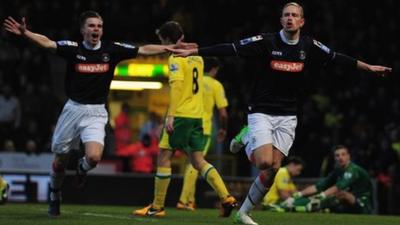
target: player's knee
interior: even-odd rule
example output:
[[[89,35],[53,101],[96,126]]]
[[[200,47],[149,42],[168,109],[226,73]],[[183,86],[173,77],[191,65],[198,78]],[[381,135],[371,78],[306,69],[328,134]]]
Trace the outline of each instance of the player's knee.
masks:
[[[262,159],[260,160],[256,160],[256,167],[260,170],[266,170],[272,167],[273,163],[272,164],[272,160],[266,159]]]

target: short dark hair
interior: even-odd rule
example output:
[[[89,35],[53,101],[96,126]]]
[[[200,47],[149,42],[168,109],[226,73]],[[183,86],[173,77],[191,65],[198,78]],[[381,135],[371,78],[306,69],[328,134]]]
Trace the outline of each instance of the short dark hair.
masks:
[[[207,72],[205,73],[210,72],[211,69],[215,67],[220,67],[221,64],[219,59],[216,57],[205,57],[203,58],[204,62],[204,71]]]
[[[337,150],[341,149],[345,149],[350,155],[351,153],[348,147],[344,145],[337,145],[333,147],[332,151],[334,154]]]
[[[174,21],[169,21],[165,23],[160,27],[160,28],[156,30],[156,34],[163,38],[164,39],[169,39],[172,43],[176,43],[182,36],[183,34],[183,30],[181,26],[178,22]]]
[[[304,160],[299,157],[296,156],[292,156],[288,158],[287,163],[287,164],[291,164],[292,163],[296,165],[302,165],[304,168],[305,164]]]
[[[95,11],[84,11],[86,12],[82,12],[79,18],[80,27],[82,28],[83,27],[85,23],[88,18],[100,18],[98,19],[103,20],[99,13]]]

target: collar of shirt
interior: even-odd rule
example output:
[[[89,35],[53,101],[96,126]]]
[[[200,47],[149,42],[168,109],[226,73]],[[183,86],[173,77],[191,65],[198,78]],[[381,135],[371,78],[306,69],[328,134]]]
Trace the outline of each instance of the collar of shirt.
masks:
[[[82,42],[84,47],[89,50],[96,50],[100,49],[101,45],[101,41],[100,41],[95,45],[97,46],[92,47],[84,41]]]
[[[283,32],[284,32],[282,28],[279,33],[282,41],[289,45],[296,45],[299,41],[299,39],[291,40],[287,39]]]

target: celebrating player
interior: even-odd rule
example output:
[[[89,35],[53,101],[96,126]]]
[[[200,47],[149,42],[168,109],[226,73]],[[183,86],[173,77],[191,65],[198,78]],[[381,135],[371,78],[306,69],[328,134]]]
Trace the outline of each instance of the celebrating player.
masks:
[[[55,155],[50,176],[50,197],[48,213],[51,217],[60,215],[61,189],[70,150],[78,147],[81,139],[85,147],[85,156],[79,160],[77,171],[77,186],[83,186],[87,172],[95,167],[100,160],[103,152],[105,131],[105,126],[108,119],[108,115],[105,106],[115,66],[123,59],[134,58],[139,54],[144,55],[150,55],[164,53],[166,46],[158,45],[147,45],[139,47],[124,43],[118,42],[102,41],[103,31],[103,18],[95,11],[86,11],[80,15],[80,30],[83,37],[82,43],[68,40],[54,41],[43,35],[31,32],[26,26],[25,18],[22,18],[22,22],[18,22],[11,17],[5,18],[4,25],[5,29],[14,34],[25,38],[42,48],[47,49],[65,58],[67,62],[67,73],[65,79],[65,85],[66,93],[69,99],[65,105],[59,118],[53,135],[51,148]]]
[[[204,108],[203,105],[203,57],[195,56],[185,58],[172,56],[169,57],[169,69],[170,99],[169,107],[163,131],[159,145],[161,149],[158,156],[157,169],[155,177],[155,185],[154,198],[152,203],[146,207],[134,211],[133,214],[137,216],[147,216],[164,217],[166,213],[164,208],[164,204],[171,177],[171,158],[175,150],[184,150],[187,154],[192,165],[199,172],[218,194],[222,204],[220,216],[228,217],[233,209],[237,204],[236,199],[230,195],[224,183],[217,170],[204,159],[203,153],[205,142],[202,121]],[[162,44],[169,45],[175,43],[183,37],[183,30],[177,22],[171,21],[162,25],[157,32]]]
[[[283,29],[276,33],[261,34],[232,43],[220,44],[209,47],[177,50],[169,49],[178,56],[200,55],[205,56],[238,56],[248,58],[255,61],[263,70],[256,79],[253,86],[248,108],[249,109],[248,120],[250,140],[249,145],[251,152],[250,159],[261,172],[250,188],[248,195],[234,219],[237,223],[253,225],[258,225],[248,214],[251,209],[260,202],[271,186],[277,171],[280,167],[283,157],[288,155],[295,136],[295,129],[297,125],[297,99],[305,78],[304,71],[310,64],[323,65],[331,63],[367,71],[383,76],[390,72],[392,68],[376,65],[371,65],[332,50],[318,41],[300,33],[301,29],[305,23],[302,6],[292,1],[283,7],[280,21]]]

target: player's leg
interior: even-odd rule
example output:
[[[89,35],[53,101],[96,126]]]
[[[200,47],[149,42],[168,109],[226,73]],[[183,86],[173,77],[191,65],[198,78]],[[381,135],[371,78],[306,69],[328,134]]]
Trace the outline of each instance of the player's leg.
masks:
[[[158,154],[157,163],[157,169],[155,177],[154,188],[154,198],[152,204],[149,205],[141,209],[136,210],[131,213],[137,216],[149,216],[162,217],[166,215],[164,207],[165,200],[168,188],[171,178],[171,159],[174,153],[169,149],[172,149],[169,143],[170,138],[164,126],[160,140],[159,147],[161,148]]]
[[[188,154],[191,163],[196,170],[198,170],[205,179],[211,186],[214,189],[221,200],[222,204],[220,216],[224,217],[228,217],[233,209],[233,208],[237,206],[237,202],[235,198],[230,195],[220,175],[216,169],[209,163],[204,159],[203,151],[205,147],[206,141],[206,136],[203,135],[202,120],[198,119],[199,120],[192,120],[191,134],[189,138],[190,148],[192,151]]]
[[[256,204],[259,204],[273,183],[275,176],[281,165],[281,161],[288,152],[294,140],[294,131],[297,124],[297,120],[296,117],[281,117],[258,113],[248,115],[249,133],[248,135],[251,140],[246,147],[246,152],[249,158],[256,167],[261,171],[259,175],[255,180],[250,188],[248,195],[245,200],[235,218],[235,222],[245,224],[255,225],[256,223],[248,215],[250,210],[254,208]]]
[[[232,153],[236,153],[240,151],[248,142],[249,140],[248,136],[249,130],[248,132],[248,127],[246,124],[240,131],[231,141],[230,146],[230,150]]]
[[[203,177],[210,185],[214,189],[221,200],[222,205],[220,213],[220,216],[224,217],[228,217],[233,209],[237,206],[237,202],[235,198],[231,196],[226,187],[220,175],[216,169],[209,163],[205,160],[203,155],[201,151],[195,151],[190,154],[190,159],[191,163],[195,169],[199,171]]]
[[[76,172],[76,183],[75,185],[79,188],[83,187],[86,181],[87,172],[95,168],[100,161],[102,157],[104,147],[105,127],[108,119],[108,115],[103,105],[84,105],[80,107],[89,113],[85,113],[82,118],[81,122],[79,124],[79,128],[81,139],[85,147],[85,155],[79,160]]]
[[[79,111],[75,110],[71,103],[72,102],[67,102],[64,107],[62,112],[58,119],[56,127],[53,134],[52,141],[52,145],[51,149],[55,156],[52,165],[52,169],[50,173],[50,193],[48,213],[51,216],[56,216],[60,215],[61,189],[65,175],[65,169],[67,165],[69,156],[69,151],[79,146],[79,132],[76,128],[79,123],[81,119]]]
[[[178,209],[195,210],[195,198],[196,184],[199,172],[193,167],[191,163],[189,163],[186,168],[184,174],[182,191],[180,197],[177,207]],[[205,135],[206,141],[205,150],[203,151],[203,155],[206,155],[208,151],[210,146],[211,138],[209,135]]]
[[[0,204],[4,204],[7,201],[8,197],[9,184],[7,182],[4,178],[0,176]]]

